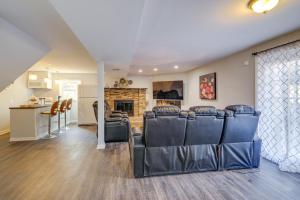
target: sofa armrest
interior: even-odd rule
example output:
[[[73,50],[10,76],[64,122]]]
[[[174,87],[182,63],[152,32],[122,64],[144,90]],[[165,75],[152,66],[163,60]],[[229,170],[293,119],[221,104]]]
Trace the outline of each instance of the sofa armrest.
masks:
[[[144,158],[145,146],[143,143],[143,141],[142,136],[138,135],[139,136],[132,136],[133,145],[132,152],[132,156],[134,175],[136,178],[139,177],[143,177],[144,175]]]
[[[122,114],[120,113],[112,113],[114,114],[110,114],[109,117],[112,118],[118,117],[122,117]]]
[[[113,110],[115,111],[111,111],[111,113],[120,113],[121,115],[122,111],[118,110]]]

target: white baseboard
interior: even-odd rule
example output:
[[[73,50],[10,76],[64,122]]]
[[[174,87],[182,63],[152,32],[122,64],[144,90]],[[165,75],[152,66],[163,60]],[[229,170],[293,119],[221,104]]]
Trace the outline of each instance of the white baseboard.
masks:
[[[3,135],[9,133],[10,131],[11,130],[8,129],[0,131],[0,135]]]
[[[107,145],[103,144],[98,144],[96,149],[101,150],[105,149],[105,146]]]
[[[40,138],[32,137],[20,137],[16,138],[10,138],[10,142],[25,141],[30,141],[37,140]]]

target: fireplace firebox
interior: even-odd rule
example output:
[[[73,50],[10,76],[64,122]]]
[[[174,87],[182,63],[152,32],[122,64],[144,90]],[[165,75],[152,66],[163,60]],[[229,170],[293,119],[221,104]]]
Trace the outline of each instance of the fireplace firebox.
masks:
[[[120,110],[124,112],[127,112],[128,114],[128,116],[134,116],[134,101],[132,100],[114,100],[114,110]]]

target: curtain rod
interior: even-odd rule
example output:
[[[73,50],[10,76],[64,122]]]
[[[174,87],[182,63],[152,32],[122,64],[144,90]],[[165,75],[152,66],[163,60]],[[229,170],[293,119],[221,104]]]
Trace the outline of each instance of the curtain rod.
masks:
[[[300,41],[300,39],[297,39],[297,40],[286,43],[276,46],[266,49],[256,52],[252,53],[253,56],[254,54],[254,56],[263,52],[274,49],[284,46],[294,43]]]

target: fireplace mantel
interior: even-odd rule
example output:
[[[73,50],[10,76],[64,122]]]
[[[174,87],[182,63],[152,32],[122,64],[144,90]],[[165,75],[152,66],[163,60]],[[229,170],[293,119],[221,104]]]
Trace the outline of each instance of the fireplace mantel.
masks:
[[[105,90],[147,90],[147,88],[105,88]]]

